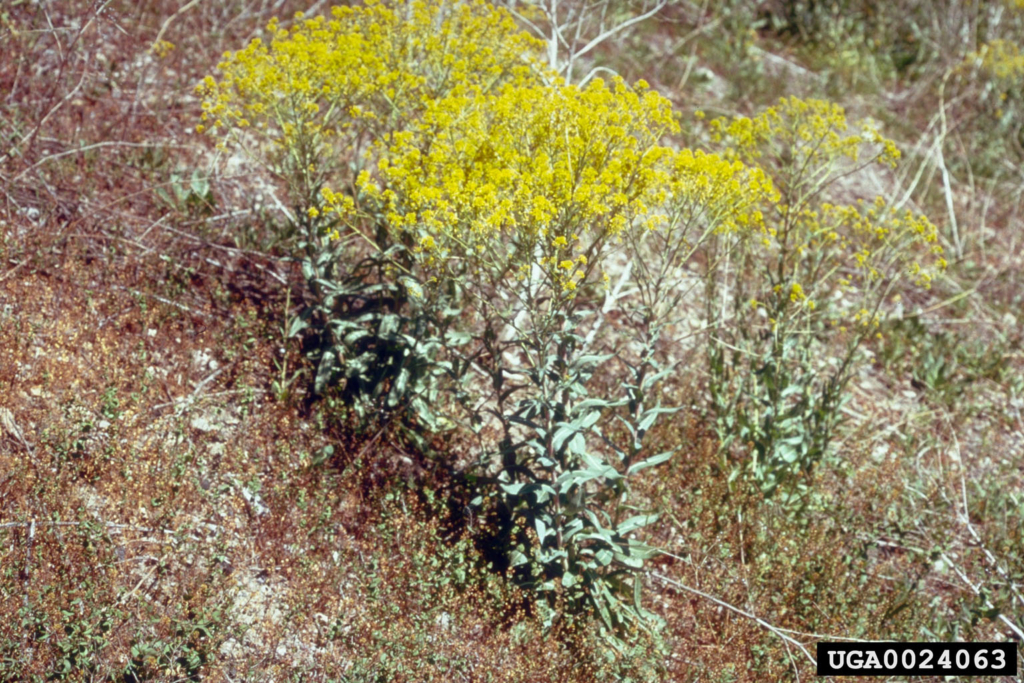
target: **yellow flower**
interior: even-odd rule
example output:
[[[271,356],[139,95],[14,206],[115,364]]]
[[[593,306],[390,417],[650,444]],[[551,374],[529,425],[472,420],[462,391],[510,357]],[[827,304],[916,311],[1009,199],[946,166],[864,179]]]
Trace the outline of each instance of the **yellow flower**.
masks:
[[[150,52],[158,59],[163,59],[175,49],[175,45],[168,41],[160,40],[153,43],[150,48]]]

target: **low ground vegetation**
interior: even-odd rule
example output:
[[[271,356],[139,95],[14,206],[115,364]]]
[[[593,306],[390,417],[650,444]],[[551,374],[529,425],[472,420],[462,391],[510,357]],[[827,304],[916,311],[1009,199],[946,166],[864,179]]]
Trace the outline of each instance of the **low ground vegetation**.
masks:
[[[128,3],[84,1],[0,7],[0,191],[0,680],[711,681],[801,680],[813,675],[817,639],[986,640],[1024,639],[1024,360],[1021,349],[1021,93],[1024,8],[1015,3],[716,2],[645,4],[374,2],[333,9],[321,3],[211,1]]]

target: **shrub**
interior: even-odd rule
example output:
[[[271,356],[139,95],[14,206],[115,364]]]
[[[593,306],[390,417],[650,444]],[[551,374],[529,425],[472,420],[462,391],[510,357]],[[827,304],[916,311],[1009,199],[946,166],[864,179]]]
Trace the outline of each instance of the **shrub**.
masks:
[[[1024,127],[1020,122],[1020,114],[1024,105],[1024,54],[1018,40],[1006,37],[994,37],[975,52],[969,53],[958,70],[962,80],[958,89],[965,94],[975,95],[968,100],[980,115],[978,137],[989,148],[983,150],[981,169],[986,175],[997,177],[1006,173],[1006,157],[1019,163],[1024,160]],[[1011,16],[1010,20],[1017,24],[1018,31],[1023,30],[1024,13],[1018,10],[1019,16]]]
[[[873,163],[894,164],[900,153],[869,124],[851,134],[842,109],[826,102],[785,99],[756,117],[711,122],[711,141],[726,147],[722,156],[665,145],[680,128],[669,101],[640,84],[593,80],[584,88],[561,82],[529,55],[538,44],[516,31],[508,16],[480,2],[450,10],[441,4],[371,5],[335,10],[333,20],[298,18],[294,29],[278,31],[269,47],[258,41],[224,60],[222,81],[204,80],[206,118],[284,178],[304,239],[298,246],[312,304],[291,329],[314,331],[317,393],[341,380],[343,393],[368,417],[385,422],[400,417],[412,435],[458,427],[476,439],[475,462],[454,464],[477,485],[475,504],[499,509],[509,563],[521,581],[539,591],[547,625],[564,615],[594,609],[612,642],[654,622],[641,607],[638,571],[654,552],[635,536],[655,515],[630,493],[630,480],[670,458],[673,452],[650,453],[644,437],[660,417],[677,409],[662,404],[659,386],[673,366],[660,344],[684,316],[682,304],[700,282],[691,269],[702,269],[706,307],[716,336],[709,352],[712,393],[724,452],[748,443],[751,454],[735,471],[751,475],[767,496],[781,490],[787,503],[804,504],[807,477],[828,450],[846,385],[901,278],[925,287],[943,263],[931,222],[884,204],[834,206],[823,195],[833,183]],[[593,379],[618,370],[615,392]]]
[[[714,321],[715,338],[709,349],[712,394],[723,450],[750,448],[738,470],[750,473],[769,497],[781,490],[783,502],[805,504],[807,476],[826,453],[844,400],[844,390],[857,366],[863,346],[878,333],[879,322],[898,299],[903,282],[928,288],[935,272],[945,267],[935,228],[924,216],[894,209],[879,196],[870,204],[834,205],[825,201],[826,190],[843,178],[873,164],[895,165],[900,153],[868,123],[859,133],[851,133],[842,108],[823,101],[786,98],[754,118],[719,119],[709,124],[713,141],[724,143],[739,160],[762,163],[778,189],[779,201],[765,204],[764,230],[755,239],[722,241],[718,246],[721,259],[735,254],[735,265],[708,278],[708,319]]]
[[[419,432],[460,425],[479,440],[477,466],[468,474],[479,486],[476,504],[501,507],[507,520],[508,558],[520,579],[546,596],[546,621],[593,608],[610,636],[623,636],[652,621],[640,607],[638,570],[652,553],[634,534],[655,518],[629,496],[629,480],[673,455],[648,453],[643,438],[659,417],[675,410],[660,403],[658,385],[670,370],[656,349],[666,327],[676,321],[690,262],[716,234],[747,232],[761,224],[757,203],[774,192],[765,174],[736,160],[664,146],[663,137],[679,130],[669,102],[645,86],[595,80],[583,89],[556,80],[526,55],[535,43],[515,31],[506,15],[478,2],[450,12],[438,3],[335,9],[333,21],[299,18],[297,28],[279,32],[269,48],[258,41],[223,62],[224,79],[204,81],[206,116],[284,178],[305,238],[299,249],[314,305],[291,329],[313,325],[320,337],[316,391],[343,377],[345,393],[368,414],[385,419],[400,415]],[[617,395],[591,395],[593,375],[610,372],[617,359],[629,371]],[[604,325],[613,314],[625,325]]]
[[[224,56],[220,81],[208,76],[197,88],[205,97],[200,129],[222,136],[221,149],[236,145],[281,180],[294,211],[293,229],[300,234],[296,250],[311,297],[310,306],[289,330],[293,336],[311,325],[318,335],[310,356],[318,365],[315,388],[318,393],[343,377],[346,393],[364,413],[382,414],[415,403],[421,417],[436,426],[426,404],[436,398],[431,370],[437,343],[430,340],[423,308],[409,301],[408,280],[390,276],[407,268],[407,245],[395,241],[377,198],[366,197],[359,188],[375,165],[381,144],[400,137],[431,103],[455,91],[476,88],[486,91],[505,83],[533,83],[544,75],[528,56],[538,43],[518,31],[509,15],[478,1],[453,7],[434,0],[406,5],[369,2],[361,8],[335,7],[330,18],[297,16],[292,29],[281,29],[275,20],[266,28],[273,37],[269,44],[255,38],[247,48]],[[330,184],[338,193],[321,193]]]
[[[434,320],[453,313],[440,342],[446,371],[462,409],[450,415],[480,435],[481,497],[495,497],[514,524],[510,560],[522,579],[572,611],[593,606],[610,632],[621,633],[647,618],[639,607],[639,585],[633,574],[653,551],[630,537],[654,516],[628,513],[628,479],[672,456],[645,453],[642,439],[659,415],[672,411],[658,402],[656,387],[665,374],[654,347],[678,307],[680,268],[715,231],[740,231],[754,219],[747,209],[771,189],[762,173],[709,154],[673,151],[658,144],[664,133],[677,130],[668,102],[643,88],[596,81],[586,88],[508,85],[496,93],[460,92],[429,107],[418,122],[383,152],[380,174],[366,177],[359,190],[380,201],[394,243],[411,244],[406,270],[394,277],[415,278],[416,303]],[[591,395],[588,382],[633,337],[641,346],[620,396]],[[620,301],[609,293],[606,268],[622,257],[634,266],[619,277],[636,288],[638,298]],[[611,353],[596,353],[600,316],[614,312],[630,321],[632,329],[611,331]],[[601,429],[614,414],[630,435],[617,443]],[[330,190],[328,211],[342,217],[352,210]],[[615,596],[627,591],[636,595],[632,610]],[[606,303],[598,310],[595,297],[604,289]]]

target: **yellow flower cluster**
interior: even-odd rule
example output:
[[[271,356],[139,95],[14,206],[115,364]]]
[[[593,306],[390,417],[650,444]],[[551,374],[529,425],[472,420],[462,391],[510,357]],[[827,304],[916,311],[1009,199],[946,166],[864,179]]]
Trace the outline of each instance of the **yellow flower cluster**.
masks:
[[[790,239],[797,240],[785,246],[777,231],[770,231],[756,260],[782,265],[774,272],[789,285],[775,284],[774,294],[803,307],[804,313],[832,317],[834,326],[846,315],[843,309],[863,309],[877,298],[880,286],[906,275],[919,287],[929,288],[934,277],[945,269],[947,264],[938,241],[937,228],[925,216],[889,208],[881,197],[866,207],[861,201],[854,205],[837,206],[825,203],[816,208],[803,210],[789,230]],[[845,305],[819,310],[817,302],[832,302],[840,291]],[[854,324],[864,324],[866,312],[861,310],[852,314]]]
[[[936,273],[945,267],[936,227],[924,216],[891,210],[880,197],[871,205],[836,206],[822,201],[823,191],[839,176],[871,163],[894,164],[900,155],[894,143],[867,124],[854,134],[841,107],[821,100],[802,100],[790,97],[752,118],[719,119],[710,123],[711,140],[727,145],[727,154],[750,163],[758,162],[770,173],[781,194],[771,197],[759,224],[761,239],[751,242],[749,256],[768,277],[767,283],[755,284],[753,309],[765,305],[773,319],[779,320],[787,306],[798,305],[791,315],[823,317],[837,315],[832,303],[838,290],[843,292],[844,307],[855,305],[854,311],[877,296],[878,285],[908,272],[917,286],[928,287]]]
[[[226,54],[219,67],[221,78],[207,77],[196,89],[204,98],[201,131],[235,134],[244,140],[241,129],[256,128],[264,139],[275,141],[277,154],[268,159],[282,174],[308,175],[310,187],[323,178],[314,172],[324,163],[324,171],[358,165],[365,139],[374,140],[401,128],[432,102],[461,87],[486,91],[504,82],[534,83],[544,76],[543,69],[529,56],[539,50],[537,41],[518,30],[510,14],[479,0],[451,4],[440,0],[417,0],[410,2],[368,0],[362,7],[334,7],[329,17],[306,18],[298,13],[290,29],[281,29],[276,19],[267,28],[269,41],[257,38],[241,51]],[[259,156],[268,157],[266,149],[259,149]]]
[[[875,153],[873,159],[893,166],[901,155],[893,142],[881,136],[873,126],[865,125],[859,134],[848,133],[849,125],[842,107],[833,103],[816,99],[805,100],[794,97],[784,98],[755,117],[720,118],[709,123],[713,142],[728,144],[731,153],[748,162],[764,159],[780,166],[780,175],[798,190],[805,186],[824,182],[840,160],[858,161],[866,148]]]
[[[614,217],[643,211],[646,193],[655,182],[653,168],[668,151],[656,145],[663,133],[677,129],[668,102],[654,93],[634,91],[619,81],[611,89],[598,79],[586,88],[508,85],[495,92],[460,93],[439,101],[425,111],[420,122],[402,134],[391,137],[381,158],[379,179],[364,178],[363,190],[385,197],[392,222],[432,232],[441,243],[472,244],[506,228],[556,241],[601,225],[615,231]]]
[[[759,205],[763,202],[773,203],[778,201],[779,195],[770,177],[759,167],[746,165],[738,160],[729,160],[719,155],[685,149],[672,154],[668,162],[668,193],[671,199],[669,216],[677,217],[683,226],[699,220],[721,232],[740,229],[764,230],[764,215]]]
[[[559,290],[573,292],[592,270],[593,260],[603,247],[627,230],[671,230],[696,222],[732,229],[756,222],[761,212],[751,207],[773,192],[770,181],[761,171],[704,152],[674,151],[660,144],[664,136],[679,130],[669,102],[640,83],[631,88],[618,78],[609,84],[597,79],[585,88],[511,83],[489,92],[479,88],[461,88],[427,107],[417,123],[383,142],[378,174],[361,176],[359,190],[382,200],[390,228],[414,233],[432,266],[453,258],[461,265],[479,256],[524,278],[536,264]]]
[[[979,49],[966,55],[958,70],[962,78],[962,84],[968,88],[973,87],[979,90],[974,102],[999,122],[996,130],[990,131],[994,136],[1009,139],[1013,137],[1014,121],[1018,118],[1024,96],[1024,50],[1020,41],[1021,29],[1024,24],[1024,15],[1012,17],[1002,32],[1003,38],[993,38],[981,45]],[[1019,4],[1016,9],[1024,9],[1024,4]]]
[[[997,81],[1006,86],[1016,83],[1024,79],[1024,53],[1019,45],[1013,42],[1005,40],[993,40],[982,47],[979,52],[970,56],[981,62],[981,68]]]
[[[915,215],[911,210],[899,211],[886,207],[884,200],[879,196],[866,211],[863,205],[836,207],[826,204],[822,208],[823,225],[828,225],[831,239],[847,256],[842,265],[846,270],[843,282],[849,285],[853,263],[866,280],[898,276],[894,269],[902,266],[914,279],[914,285],[929,289],[934,276],[947,267],[942,248],[938,243],[938,229],[924,214]]]
[[[240,144],[254,144],[257,155],[285,178],[311,229],[335,239],[352,230],[380,249],[382,233],[391,245],[404,245],[435,278],[450,268],[462,274],[488,273],[534,280],[539,271],[556,292],[573,292],[593,274],[602,273],[601,260],[608,246],[644,243],[643,234],[657,233],[663,245],[692,245],[691,234],[767,232],[764,213],[780,199],[774,179],[757,167],[756,145],[791,138],[833,154],[854,155],[862,139],[839,134],[846,126],[841,110],[825,103],[786,100],[755,119],[738,119],[720,132],[735,140],[734,149],[722,155],[667,147],[663,138],[680,130],[670,103],[641,82],[632,87],[617,79],[609,83],[596,79],[583,88],[561,83],[534,58],[542,45],[519,30],[508,13],[479,0],[452,5],[442,0],[367,0],[364,6],[334,8],[328,17],[296,16],[289,29],[271,21],[267,37],[223,58],[220,80],[209,77],[197,88],[204,98],[200,129],[227,135]]]
[[[161,39],[153,43],[150,48],[150,53],[158,59],[162,59],[169,55],[176,47],[173,43]]]
[[[368,237],[384,226],[392,244],[405,244],[429,268],[455,264],[462,271],[487,268],[531,279],[539,268],[557,291],[572,292],[598,268],[605,246],[622,241],[628,231],[688,234],[690,228],[728,232],[763,228],[763,203],[779,197],[768,175],[736,158],[666,147],[663,138],[680,130],[670,103],[641,81],[631,88],[619,79],[606,83],[597,78],[584,88],[563,84],[533,57],[543,46],[517,28],[509,13],[478,0],[453,5],[442,0],[367,0],[364,6],[334,8],[329,17],[297,15],[287,30],[273,20],[264,37],[223,58],[219,80],[208,76],[197,89],[205,97],[199,130],[227,135],[240,144],[254,143],[257,156],[285,178],[310,223],[332,238],[349,229]]]

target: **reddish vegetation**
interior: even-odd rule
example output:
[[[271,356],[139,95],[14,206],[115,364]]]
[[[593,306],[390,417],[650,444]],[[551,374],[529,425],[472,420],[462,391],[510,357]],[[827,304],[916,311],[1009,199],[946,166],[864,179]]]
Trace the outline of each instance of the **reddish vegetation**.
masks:
[[[199,3],[70,1],[0,6],[0,426],[0,680],[200,680],[593,681],[630,662],[608,662],[595,654],[593,625],[581,620],[544,633],[525,595],[489,563],[485,517],[467,515],[461,485],[431,454],[418,452],[396,432],[361,434],[335,399],[305,400],[308,367],[281,329],[286,308],[300,298],[297,276],[272,244],[277,210],[252,172],[221,175],[192,187],[192,169],[205,168],[211,150],[192,131],[199,106],[191,90],[224,51],[244,44],[272,15],[287,16],[301,7],[295,2],[220,0]],[[766,681],[812,677],[813,664],[779,629],[813,651],[814,634],[897,639],[994,639],[1007,633],[986,602],[991,599],[1019,625],[1021,612],[982,549],[996,552],[1000,571],[1021,572],[1021,527],[994,513],[1005,501],[965,482],[944,456],[957,439],[946,406],[884,417],[899,428],[916,419],[923,434],[898,445],[919,460],[872,457],[895,436],[869,440],[867,420],[842,448],[846,466],[818,476],[821,499],[801,521],[774,510],[738,482],[729,487],[700,407],[656,434],[682,451],[640,497],[663,512],[652,542],[672,553],[653,562],[645,600],[666,622],[668,681]],[[998,458],[1022,447],[1020,415],[982,401],[969,419],[976,438],[962,446],[996,453],[971,472],[1001,478],[1005,495],[1021,489],[1021,472]],[[1021,264],[1009,262],[982,289],[1011,304]],[[995,588],[981,598],[940,562],[945,552],[977,586],[989,580]],[[691,404],[701,378],[686,375],[674,391]],[[955,515],[962,486],[970,491],[970,529]],[[1010,375],[1022,368],[1018,339],[1005,347]],[[162,57],[149,52],[157,34],[176,46]],[[851,404],[870,413],[875,397],[864,394]],[[893,393],[912,388],[909,377],[891,380]],[[912,344],[892,362],[914,365]],[[931,467],[908,498],[910,476]],[[979,374],[981,385],[994,392],[999,383]],[[457,450],[460,444],[438,441],[435,450]]]

